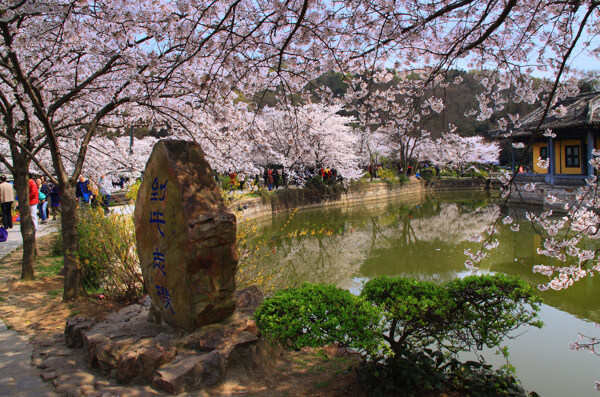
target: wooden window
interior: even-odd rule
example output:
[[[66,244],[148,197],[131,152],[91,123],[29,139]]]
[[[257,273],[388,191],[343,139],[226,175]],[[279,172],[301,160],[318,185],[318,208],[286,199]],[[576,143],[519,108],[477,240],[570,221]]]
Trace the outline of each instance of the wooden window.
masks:
[[[580,167],[580,150],[579,146],[575,145],[568,145],[570,146],[565,146],[565,166],[571,168],[576,168]]]
[[[548,158],[548,156],[547,147],[545,146],[541,147],[540,148],[540,157],[544,160]]]

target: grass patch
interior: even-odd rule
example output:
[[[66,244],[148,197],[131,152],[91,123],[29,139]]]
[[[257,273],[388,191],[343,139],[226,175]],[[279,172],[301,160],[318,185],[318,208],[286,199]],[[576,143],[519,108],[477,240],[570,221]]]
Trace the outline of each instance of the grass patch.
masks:
[[[309,363],[309,361],[301,357],[295,357],[293,360],[294,362],[302,367],[307,367]]]
[[[330,382],[328,381],[318,381],[320,382],[316,382],[314,385],[315,388],[324,388],[330,385]]]
[[[335,363],[340,364],[346,364],[351,362],[351,360],[349,358],[345,357],[334,357],[333,359]]]
[[[317,373],[326,371],[325,370],[325,367],[320,365],[318,366],[316,366],[309,369],[309,372]]]
[[[39,265],[35,275],[44,278],[49,277],[53,277],[58,275],[63,267],[63,257],[49,257],[44,262]]]
[[[63,288],[59,288],[59,289],[48,291],[47,294],[48,295],[54,298],[55,297],[57,297],[63,294],[64,290]]]

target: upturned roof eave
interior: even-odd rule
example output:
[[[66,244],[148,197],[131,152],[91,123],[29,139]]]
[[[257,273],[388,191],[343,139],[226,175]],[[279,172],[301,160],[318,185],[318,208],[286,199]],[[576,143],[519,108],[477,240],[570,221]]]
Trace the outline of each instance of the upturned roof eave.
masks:
[[[543,124],[539,127],[539,131],[543,132],[544,130],[549,129],[556,133],[563,132],[560,130],[573,129],[579,129],[577,130],[592,128],[590,129],[600,131],[600,121],[595,121],[591,123],[583,122],[566,124],[554,123],[547,123]],[[536,127],[522,127],[517,130],[514,130],[507,136],[509,129],[503,131],[499,130],[490,131],[489,133],[492,139],[502,139],[519,138],[532,136],[537,129]]]

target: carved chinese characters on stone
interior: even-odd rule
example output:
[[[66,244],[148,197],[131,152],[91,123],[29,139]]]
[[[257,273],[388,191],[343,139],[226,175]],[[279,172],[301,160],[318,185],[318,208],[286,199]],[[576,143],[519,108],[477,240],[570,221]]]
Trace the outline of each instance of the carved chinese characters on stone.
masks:
[[[156,144],[145,169],[144,178],[137,197],[135,213],[137,244],[146,289],[152,299],[151,311],[156,321],[162,319],[170,325],[190,331],[205,325],[221,321],[231,315],[235,308],[234,292],[237,257],[235,244],[236,232],[235,217],[225,206],[212,176],[212,172],[198,144],[184,141],[162,140]]]

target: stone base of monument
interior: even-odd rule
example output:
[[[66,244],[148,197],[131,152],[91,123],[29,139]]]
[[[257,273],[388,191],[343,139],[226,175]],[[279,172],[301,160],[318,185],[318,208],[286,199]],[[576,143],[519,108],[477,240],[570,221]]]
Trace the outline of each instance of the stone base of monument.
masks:
[[[238,307],[232,316],[222,322],[205,326],[191,333],[185,332],[164,324],[160,325],[148,322],[149,302],[129,306],[107,317],[104,322],[98,323],[84,317],[73,317],[68,320],[65,330],[65,339],[68,347],[82,347],[88,368],[98,367],[106,376],[114,378],[121,384],[149,384],[155,389],[174,394],[193,391],[214,386],[224,379],[228,371],[234,368],[238,371],[244,371],[251,375],[253,371],[269,366],[282,352],[281,347],[270,343],[258,336],[258,330],[251,315],[262,300],[262,294],[255,286],[238,293]]]

